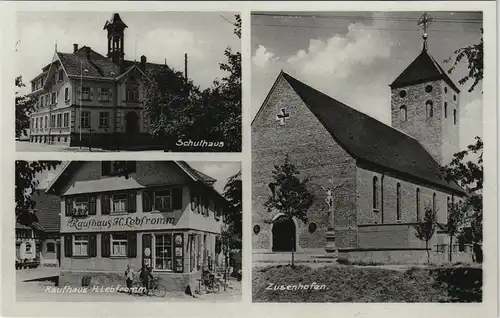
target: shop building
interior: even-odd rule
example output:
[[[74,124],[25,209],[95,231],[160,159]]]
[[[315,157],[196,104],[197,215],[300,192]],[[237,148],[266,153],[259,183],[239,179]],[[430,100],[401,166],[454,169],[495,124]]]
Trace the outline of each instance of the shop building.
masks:
[[[139,161],[135,162],[87,161],[72,161],[64,166],[46,192],[60,196],[61,226],[61,267],[59,281],[60,286],[69,285],[80,286],[84,275],[91,276],[91,285],[102,285],[125,284],[124,272],[129,263],[138,271],[143,264],[151,266],[154,273],[169,290],[185,290],[189,285],[193,291],[204,267],[213,268],[218,265],[219,239],[223,213],[229,202],[212,187],[216,180],[194,169],[183,161]],[[125,165],[126,172],[116,168]]]

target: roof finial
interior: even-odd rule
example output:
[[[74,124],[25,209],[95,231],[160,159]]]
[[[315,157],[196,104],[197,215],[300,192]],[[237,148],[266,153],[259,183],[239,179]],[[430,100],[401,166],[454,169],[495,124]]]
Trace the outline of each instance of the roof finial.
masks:
[[[428,39],[427,28],[429,27],[433,20],[432,16],[428,15],[427,12],[424,12],[422,16],[420,18],[417,24],[418,26],[422,28],[423,32],[422,39],[423,37],[423,46],[422,51],[427,51],[427,37]]]
[[[55,42],[55,52],[57,52],[57,39]]]

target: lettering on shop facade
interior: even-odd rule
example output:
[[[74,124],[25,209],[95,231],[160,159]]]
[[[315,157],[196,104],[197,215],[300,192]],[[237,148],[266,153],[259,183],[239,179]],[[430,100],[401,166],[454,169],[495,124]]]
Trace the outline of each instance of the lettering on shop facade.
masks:
[[[89,219],[70,218],[68,221],[68,227],[74,229],[79,230],[83,230],[97,227],[100,228],[104,228],[108,229],[117,228],[123,229],[123,227],[134,229],[140,228],[145,226],[156,225],[173,225],[175,222],[175,218],[171,217],[164,217],[160,216],[156,217],[146,216],[139,217],[125,216],[121,216],[103,220]]]

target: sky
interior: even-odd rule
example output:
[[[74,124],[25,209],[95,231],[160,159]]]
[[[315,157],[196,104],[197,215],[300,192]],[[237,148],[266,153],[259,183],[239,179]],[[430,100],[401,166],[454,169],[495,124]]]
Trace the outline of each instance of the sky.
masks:
[[[295,12],[281,13],[253,13],[251,23],[252,70],[251,75],[252,119],[257,112],[281,70],[286,72],[313,87],[346,104],[383,122],[390,125],[390,85],[403,70],[418,56],[422,48],[422,31],[416,24],[423,12]],[[443,63],[457,49],[479,43],[482,24],[482,14],[478,12],[428,12],[435,19],[428,29],[428,50],[446,71],[452,65]],[[468,92],[471,81],[460,87],[460,144],[461,148],[474,142],[474,136],[482,136],[482,85],[478,86],[472,93]],[[461,64],[450,76],[455,83],[466,73],[466,64]]]
[[[188,53],[188,75],[195,84],[205,88],[209,86],[215,78],[227,74],[219,69],[219,63],[227,60],[223,53],[229,45],[235,51],[240,51],[241,43],[237,36],[233,34],[234,27],[222,17],[234,22],[234,14],[230,12],[118,12],[128,28],[125,29],[125,59],[140,61],[140,56],[145,54],[148,62],[164,64],[166,58],[168,66],[184,72],[184,54]],[[57,51],[72,54],[74,42],[81,47],[85,45],[103,55],[107,55],[107,33],[103,28],[105,22],[111,18],[113,12],[18,12],[16,19],[17,50],[16,67],[26,83],[41,72],[41,68],[51,62],[57,42]]]
[[[191,167],[217,180],[214,184],[214,188],[220,193],[222,194],[224,190],[224,187],[230,177],[237,173],[241,170],[241,162],[187,162]],[[62,162],[56,169],[48,170],[45,171],[36,176],[36,178],[39,182],[38,189],[45,189],[65,166],[66,162]]]

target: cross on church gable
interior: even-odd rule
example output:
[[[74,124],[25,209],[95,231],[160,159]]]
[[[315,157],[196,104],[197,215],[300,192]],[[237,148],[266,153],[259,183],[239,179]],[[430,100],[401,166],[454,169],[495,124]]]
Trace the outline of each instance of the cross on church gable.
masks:
[[[276,116],[276,120],[279,121],[280,121],[280,125],[285,125],[286,121],[286,119],[290,117],[290,116],[289,112],[288,114],[285,108],[281,108],[280,113],[279,112]]]

